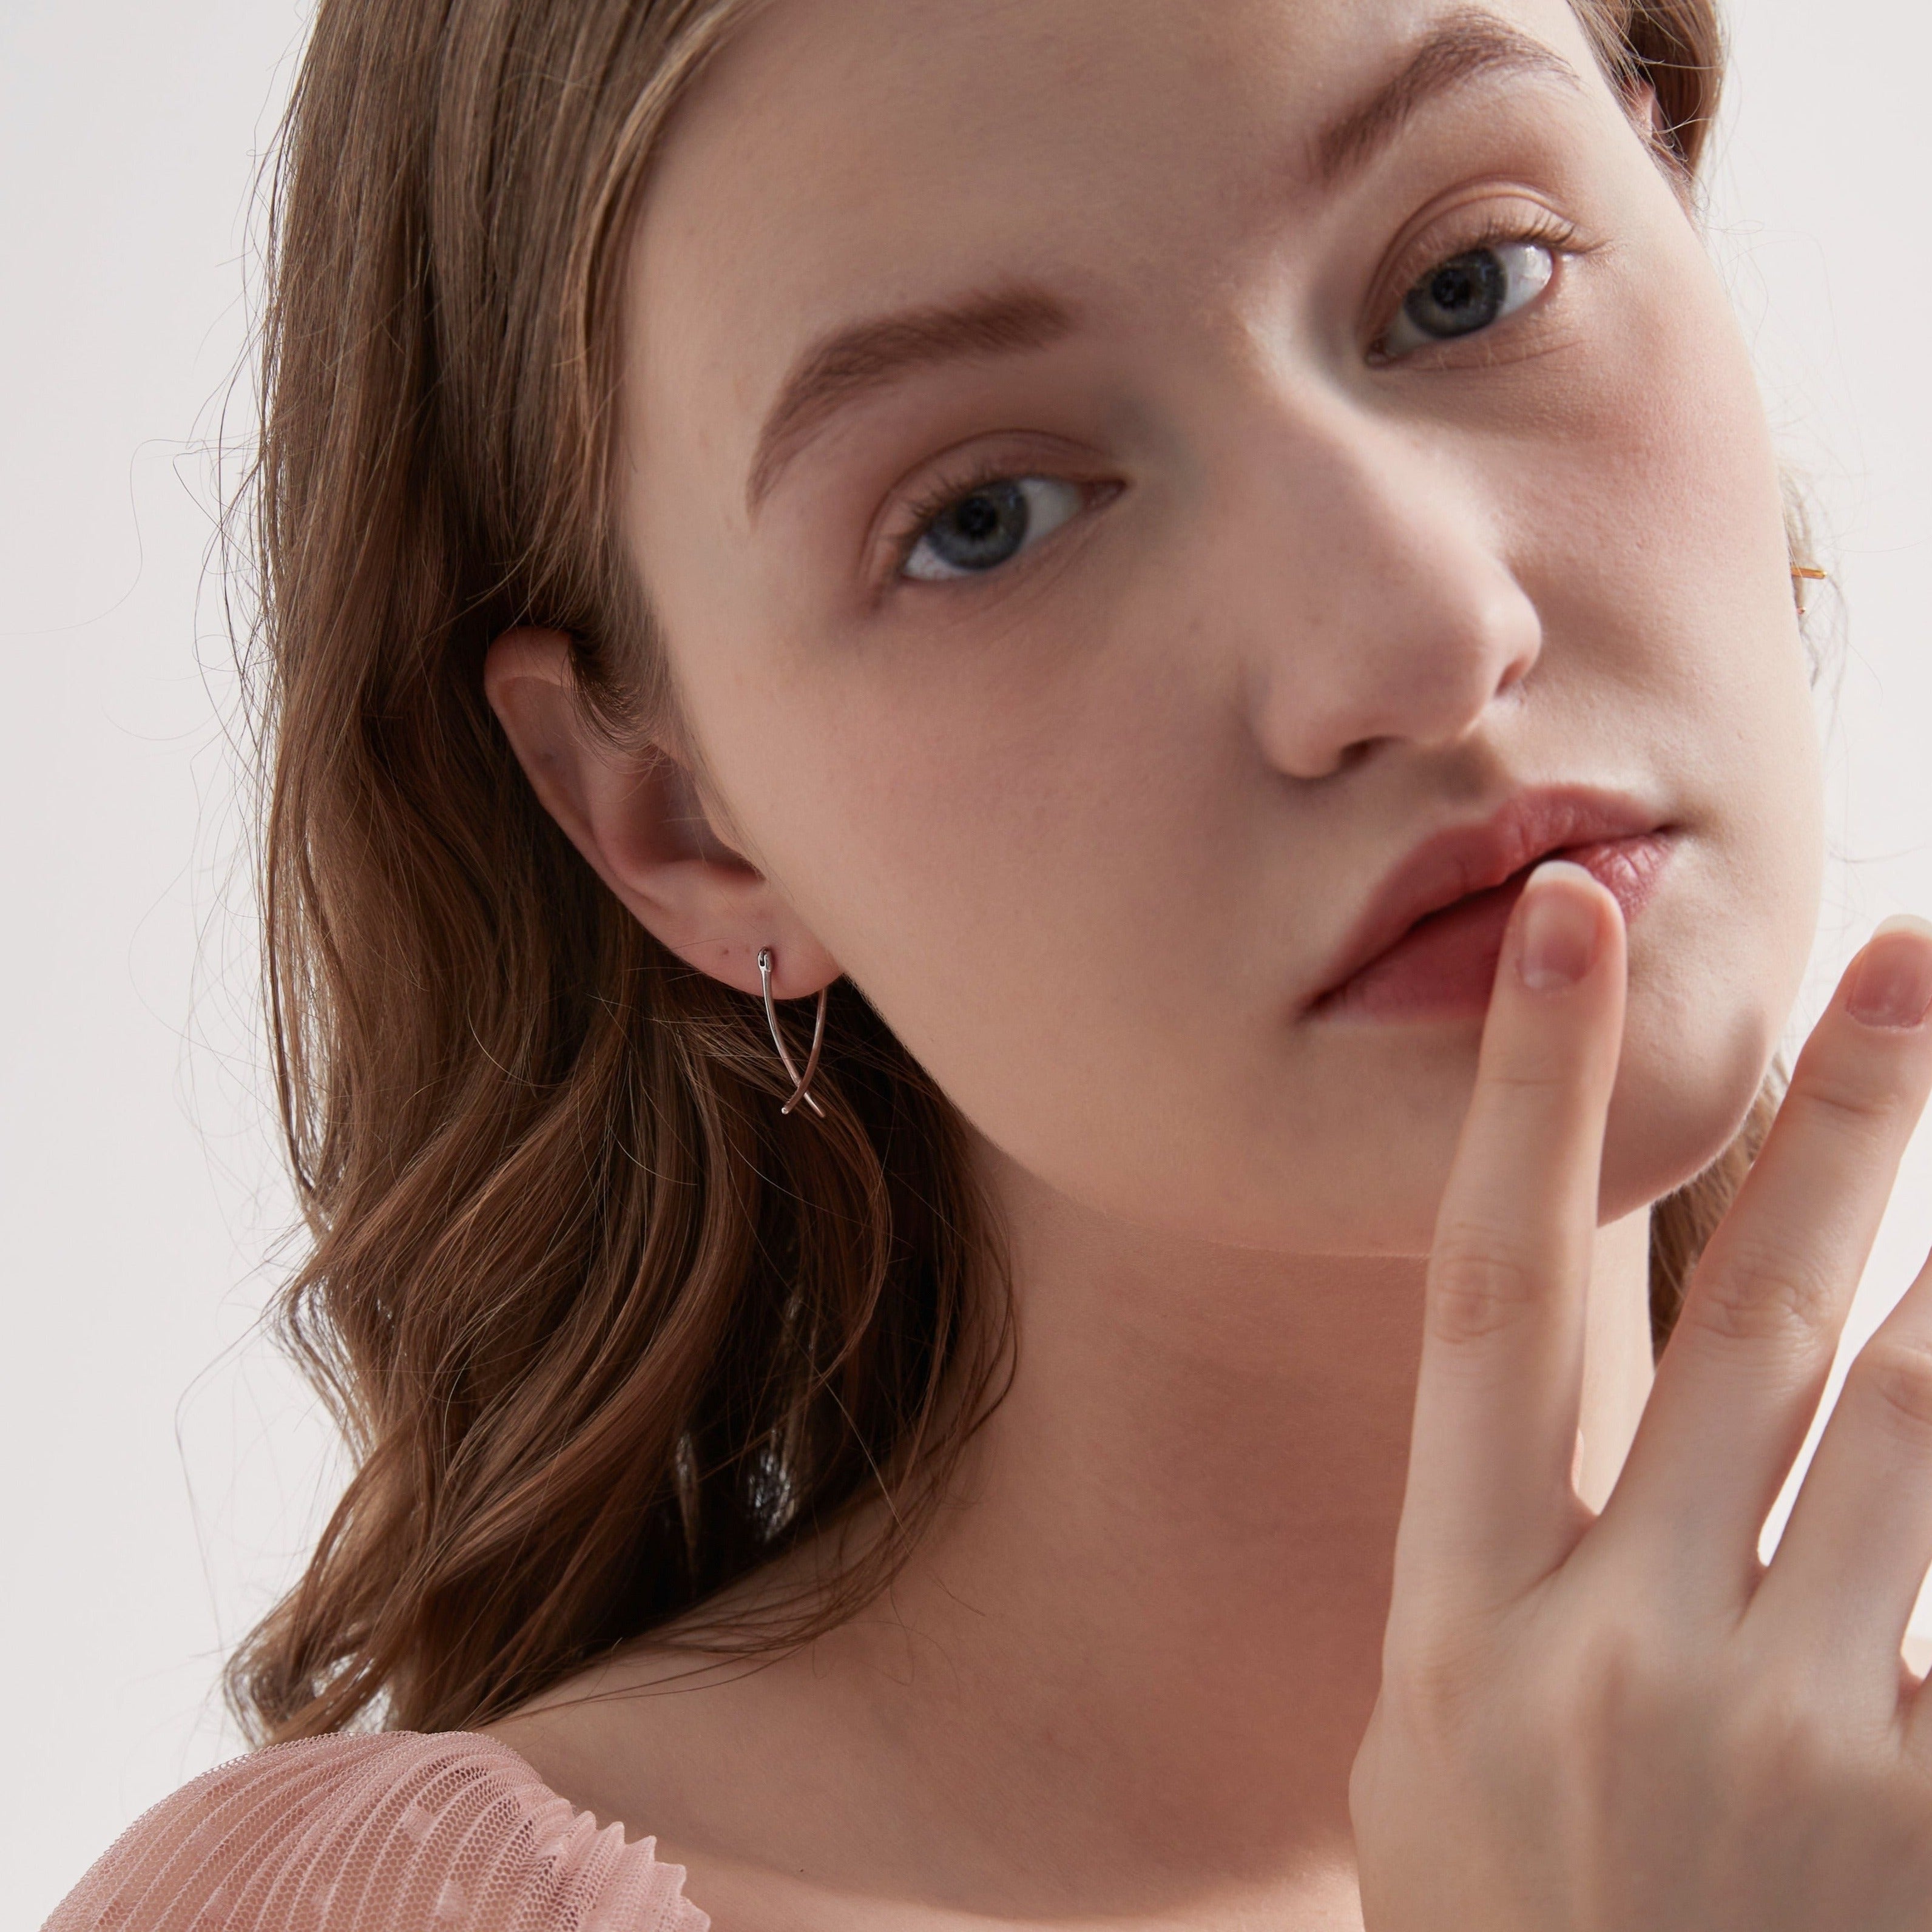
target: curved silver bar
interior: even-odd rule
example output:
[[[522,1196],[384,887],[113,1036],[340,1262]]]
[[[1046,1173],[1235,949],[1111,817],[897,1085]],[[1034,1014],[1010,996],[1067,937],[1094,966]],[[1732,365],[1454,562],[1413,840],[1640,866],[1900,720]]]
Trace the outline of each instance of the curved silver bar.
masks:
[[[789,1114],[802,1100],[823,1118],[825,1110],[808,1089],[818,1066],[825,1028],[828,989],[822,988],[817,996],[817,1010],[813,1036],[805,1069],[797,1077],[795,1093],[781,1108],[782,1114]]]
[[[795,1083],[793,1094],[781,1108],[782,1114],[789,1116],[802,1100],[822,1118],[825,1110],[807,1089],[819,1064],[824,1032],[828,988],[821,988],[818,996],[818,1007],[813,1037],[806,1067],[802,1074],[791,1058],[779,1026],[772,991],[771,979],[773,957],[770,949],[764,948],[757,956],[764,1004],[772,1040],[786,1073]]]

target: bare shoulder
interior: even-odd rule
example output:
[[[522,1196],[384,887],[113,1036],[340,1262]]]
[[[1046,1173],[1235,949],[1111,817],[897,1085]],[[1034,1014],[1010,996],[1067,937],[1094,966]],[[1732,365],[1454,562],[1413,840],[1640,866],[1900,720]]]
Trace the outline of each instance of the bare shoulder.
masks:
[[[704,1932],[708,1921],[682,1898],[682,1872],[656,1860],[651,1842],[627,1843],[620,1826],[604,1827],[551,1790],[508,1744],[477,1733],[390,1734],[314,1738],[273,1747],[206,1773],[139,1819],[106,1853],[47,1922],[44,1932],[183,1932],[218,1923],[227,1932],[264,1932],[297,1924],[313,1932],[432,1928],[450,1932]]]

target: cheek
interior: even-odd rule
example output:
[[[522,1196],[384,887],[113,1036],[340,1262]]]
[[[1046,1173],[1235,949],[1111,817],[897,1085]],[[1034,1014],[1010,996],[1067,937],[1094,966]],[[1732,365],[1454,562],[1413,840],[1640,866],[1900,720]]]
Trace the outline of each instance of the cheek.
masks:
[[[1063,1192],[1128,1219],[1173,1216],[1204,1234],[1278,1232],[1282,1148],[1299,1133],[1283,1112],[1319,1110],[1318,1084],[1298,1078],[1286,1055],[1286,1002],[1298,959],[1292,919],[1262,931],[1258,913],[1303,904],[1325,883],[1315,857],[1263,837],[1281,806],[1226,688],[1228,665],[1204,644],[1100,595],[1041,636],[1022,596],[952,649],[856,646],[828,667],[824,640],[801,638],[774,654],[758,712],[790,723],[778,735],[742,710],[709,750],[726,794],[761,832],[758,855],[854,980],[972,1124],[1012,1159]],[[1256,1052],[1280,1060],[1275,1076],[1257,1080]],[[729,694],[709,678],[693,703]]]
[[[1723,292],[1688,232],[1654,283],[1671,300],[1630,304],[1630,322],[1591,382],[1572,386],[1561,445],[1571,452],[1520,514],[1546,535],[1532,570],[1581,738],[1642,744],[1652,769],[1666,775],[1686,837],[1664,891],[1631,934],[1631,994],[1620,1080],[1606,1154],[1605,1204],[1622,1214],[1682,1184],[1722,1150],[1750,1105],[1799,990],[1814,935],[1824,860],[1822,776],[1808,664],[1795,613],[1778,471],[1754,375]],[[1552,519],[1551,502],[1578,506]]]
[[[793,721],[783,740],[750,728],[712,748],[722,784],[766,836],[758,856],[910,1050],[988,1141],[1060,1194],[1120,1220],[1204,1239],[1292,1251],[1414,1252],[1424,1249],[1468,1088],[1471,1040],[1339,1042],[1293,1024],[1292,996],[1310,970],[1309,907],[1338,895],[1335,846],[1284,813],[1280,778],[1258,755],[1210,642],[1122,610],[1085,610],[1087,633],[1009,657],[922,658],[918,668],[859,665],[828,686],[822,648],[797,658],[818,668],[764,688],[770,712]]]

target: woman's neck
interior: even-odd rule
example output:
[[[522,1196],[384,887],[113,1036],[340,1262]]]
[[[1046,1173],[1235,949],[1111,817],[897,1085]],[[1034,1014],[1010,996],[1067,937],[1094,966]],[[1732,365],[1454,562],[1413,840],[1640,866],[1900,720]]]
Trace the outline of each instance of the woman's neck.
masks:
[[[616,1699],[559,1756],[551,1734],[503,1727],[570,1796],[664,1834],[681,1850],[813,1870],[830,1887],[1036,1916],[1055,1910],[1178,1923],[1208,1902],[1350,1897],[1347,1775],[1375,1697],[1420,1344],[1423,1264],[1414,1259],[1312,1260],[1162,1244],[1022,1184],[1006,1202],[1020,1323],[1012,1388],[976,1436],[958,1491],[886,1597],[807,1650],[752,1674],[728,1670],[698,1695]],[[1586,1376],[1580,1486],[1594,1504],[1615,1478],[1649,1386],[1646,1216],[1601,1234]],[[637,1690],[674,1675],[660,1654],[579,1689]],[[644,1784],[625,1786],[626,1756],[649,1768]]]
[[[1347,1842],[1346,1775],[1375,1697],[1419,1356],[1424,1264],[1416,1258],[1316,1259],[1164,1244],[1022,1185],[1007,1198],[1021,1329],[1012,1390],[987,1424],[961,1503],[895,1591],[906,1664],[946,1659],[929,1688],[940,1700],[956,1694],[963,1723],[1014,1738],[1087,1739],[1080,1780],[1129,1832],[1220,1845],[1220,1868],[1272,1856],[1287,1843]],[[1650,1388],[1647,1214],[1600,1235],[1580,1440],[1579,1488],[1593,1505],[1608,1494]]]

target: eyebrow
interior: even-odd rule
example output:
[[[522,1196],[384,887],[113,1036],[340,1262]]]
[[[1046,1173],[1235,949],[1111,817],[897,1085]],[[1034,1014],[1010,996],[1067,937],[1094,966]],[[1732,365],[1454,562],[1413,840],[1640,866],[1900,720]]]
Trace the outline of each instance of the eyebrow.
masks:
[[[764,424],[748,486],[748,507],[755,512],[784,465],[826,419],[862,396],[890,384],[914,370],[1037,350],[1060,340],[1078,325],[1069,305],[1037,286],[1018,285],[1005,290],[891,314],[836,330],[802,353]]]
[[[1312,175],[1324,188],[1363,167],[1390,142],[1427,100],[1474,80],[1500,74],[1554,78],[1581,88],[1575,68],[1553,50],[1486,10],[1460,9],[1441,20],[1415,47],[1402,68],[1364,101],[1332,122],[1313,142]]]
[[[1077,326],[1078,317],[1067,304],[1038,285],[1021,284],[952,303],[917,308],[838,328],[809,347],[796,360],[763,424],[747,483],[747,510],[754,514],[789,461],[829,419],[854,403],[916,370],[1038,350],[1061,340]],[[1364,101],[1330,123],[1312,143],[1312,177],[1326,188],[1366,165],[1430,99],[1472,80],[1496,74],[1537,74],[1581,86],[1574,68],[1555,52],[1488,11],[1471,8],[1447,15],[1418,43],[1400,69]]]

